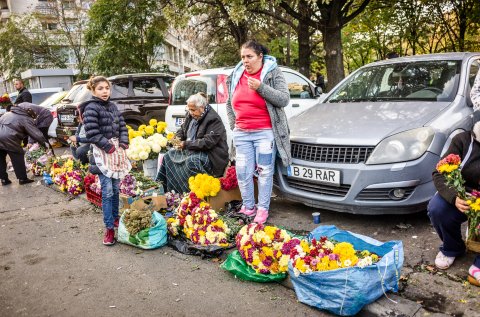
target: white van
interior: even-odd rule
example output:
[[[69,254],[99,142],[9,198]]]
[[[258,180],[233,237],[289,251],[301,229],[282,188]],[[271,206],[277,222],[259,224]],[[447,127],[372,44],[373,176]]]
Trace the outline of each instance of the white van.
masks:
[[[229,127],[226,109],[226,102],[228,98],[228,91],[226,83],[227,78],[235,67],[224,67],[204,70],[183,74],[176,77],[171,87],[169,104],[166,111],[165,120],[169,131],[177,131],[184,121],[186,114],[186,100],[192,95],[201,91],[207,94],[209,103],[215,111],[219,114],[223,121],[227,131],[227,141],[231,150],[232,148],[232,132]],[[286,79],[290,93],[290,104],[284,109],[288,118],[300,113],[318,103],[318,99],[321,93],[321,89],[315,86],[311,81],[301,74],[296,71],[286,67],[280,67]]]

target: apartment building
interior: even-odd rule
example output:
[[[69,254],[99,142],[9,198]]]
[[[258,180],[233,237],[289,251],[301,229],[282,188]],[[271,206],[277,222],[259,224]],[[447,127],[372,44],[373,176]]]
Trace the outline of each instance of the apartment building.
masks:
[[[165,43],[157,48],[156,55],[155,66],[160,69],[176,74],[197,70],[206,67],[206,62],[198,53],[193,42],[191,40],[190,31],[169,28],[165,35]],[[52,9],[52,0],[0,0],[1,21],[6,21],[13,15],[17,15],[34,12],[38,14],[42,19],[42,25],[45,30],[50,31],[55,31],[59,26],[54,15],[59,13]],[[86,12],[96,0],[57,0],[63,7],[62,13],[64,14],[67,20],[67,27],[72,30],[76,27],[80,15],[87,17]],[[66,47],[65,52],[67,59],[67,67],[75,69],[76,61],[74,53]]]

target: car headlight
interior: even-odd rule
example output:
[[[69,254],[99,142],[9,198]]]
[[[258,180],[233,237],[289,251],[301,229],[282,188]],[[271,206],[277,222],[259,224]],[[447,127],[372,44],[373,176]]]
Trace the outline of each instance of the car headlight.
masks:
[[[422,156],[426,151],[430,145],[433,139],[434,133],[433,129],[429,127],[422,127],[393,135],[383,140],[377,145],[365,164],[371,165],[376,164],[384,164],[401,162],[414,160]]]

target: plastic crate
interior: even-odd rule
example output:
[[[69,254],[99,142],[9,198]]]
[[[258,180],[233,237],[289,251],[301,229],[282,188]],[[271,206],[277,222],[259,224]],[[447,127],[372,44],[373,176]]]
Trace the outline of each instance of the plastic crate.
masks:
[[[88,201],[97,206],[101,208],[102,206],[102,198],[101,194],[98,194],[87,187],[86,190],[86,196]]]

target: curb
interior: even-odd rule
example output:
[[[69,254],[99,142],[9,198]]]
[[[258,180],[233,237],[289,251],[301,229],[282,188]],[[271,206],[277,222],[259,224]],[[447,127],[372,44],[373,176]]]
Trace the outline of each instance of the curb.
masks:
[[[373,303],[367,305],[359,312],[357,316],[364,317],[390,317],[394,316],[411,317],[421,317],[425,316],[434,317],[445,317],[450,315],[438,313],[431,313],[422,308],[422,306],[416,302],[404,298],[389,292],[388,297],[383,296]],[[288,275],[287,278],[281,282],[278,283],[286,288],[294,291],[293,285]]]

